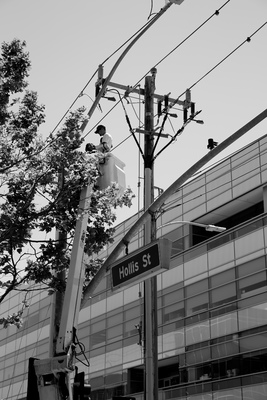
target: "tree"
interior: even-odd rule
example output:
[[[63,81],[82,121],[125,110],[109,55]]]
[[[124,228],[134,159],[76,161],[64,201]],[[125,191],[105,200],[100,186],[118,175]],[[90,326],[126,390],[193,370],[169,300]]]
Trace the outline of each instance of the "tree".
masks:
[[[99,175],[98,166],[99,159],[97,155],[86,156],[80,149],[82,142],[80,127],[84,119],[84,108],[79,109],[70,113],[63,126],[55,135],[51,135],[44,141],[38,132],[40,125],[45,123],[44,106],[38,104],[37,93],[27,89],[30,66],[29,55],[26,51],[26,43],[15,39],[10,43],[2,43],[0,62],[0,268],[0,303],[13,290],[21,290],[22,285],[30,282],[41,283],[51,291],[57,290],[63,291],[66,283],[60,280],[55,273],[68,270],[72,244],[77,216],[77,210],[81,188],[89,182],[95,184]],[[123,195],[118,197],[118,189],[115,184],[103,191],[94,189],[91,201],[85,246],[85,250],[88,255],[96,254],[108,243],[112,243],[113,224],[116,219],[115,207],[130,206],[133,195],[131,190],[127,189]],[[6,326],[13,323],[20,327],[23,309],[28,306],[25,300],[20,311],[12,315],[1,317],[0,322]],[[86,276],[87,281],[91,280],[101,264],[101,260],[89,261]],[[56,229],[63,233],[58,240],[54,240]],[[58,179],[60,174],[64,175],[63,184],[59,188]]]

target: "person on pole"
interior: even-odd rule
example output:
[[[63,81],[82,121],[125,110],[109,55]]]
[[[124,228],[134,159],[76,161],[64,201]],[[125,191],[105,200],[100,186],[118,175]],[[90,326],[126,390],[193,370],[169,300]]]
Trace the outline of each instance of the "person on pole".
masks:
[[[100,135],[100,141],[99,145],[93,145],[92,143],[88,143],[85,148],[86,152],[92,152],[97,151],[102,153],[106,153],[110,151],[113,146],[112,143],[112,136],[108,133],[106,131],[106,127],[103,125],[98,125],[96,130],[95,133]]]

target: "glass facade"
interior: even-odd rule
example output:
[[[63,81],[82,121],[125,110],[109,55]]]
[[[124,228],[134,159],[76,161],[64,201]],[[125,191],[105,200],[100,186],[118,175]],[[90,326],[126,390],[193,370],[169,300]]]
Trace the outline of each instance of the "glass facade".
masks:
[[[267,219],[266,213],[251,213],[252,205],[261,205],[267,212],[264,187],[267,182],[265,149],[267,138],[263,137],[187,184],[169,200],[167,207],[168,211],[159,218],[158,227],[173,220],[206,222],[217,225],[221,221],[232,221],[230,228],[218,235],[209,237],[186,224],[161,228],[157,233],[172,240],[172,255],[170,269],[157,276],[158,297],[157,301],[158,319],[158,372],[159,400],[176,399],[186,400],[249,399],[262,400],[267,398]],[[83,343],[90,366],[89,370],[83,364],[83,355],[77,362],[80,371],[84,371],[92,387],[92,400],[108,400],[115,396],[131,394],[139,400],[144,399],[144,355],[142,329],[144,322],[144,307],[143,284],[137,284],[119,292],[110,290],[110,276],[109,271],[80,315],[78,334],[79,341]],[[24,327],[19,331],[13,327],[0,330],[0,399],[24,399],[27,388],[27,366],[29,357],[44,358],[48,356],[50,302],[51,298],[41,291],[30,298],[31,307],[26,310]],[[137,217],[118,226],[113,245],[101,253],[104,258],[125,234]],[[16,310],[21,301],[17,294],[1,305],[1,312]],[[129,251],[142,247],[142,233],[133,238]],[[242,211],[242,224],[235,216]],[[197,241],[192,239],[197,234]]]
[[[253,374],[254,379],[264,383],[267,377],[267,282],[266,255],[247,262],[239,264],[224,271],[188,285],[184,281],[169,285],[160,283],[161,277],[158,277],[160,289],[158,298],[159,344],[159,388],[166,398],[179,398],[184,396],[202,394],[195,399],[205,398],[202,393],[216,392],[216,399],[219,395],[218,389],[231,386],[234,392],[246,381],[246,377]],[[128,386],[127,375],[139,377],[130,383],[131,393],[136,393],[143,387],[142,360],[142,349],[138,344],[138,333],[135,327],[143,317],[142,300],[135,300],[135,306],[124,311],[124,307],[119,307],[113,317],[112,326],[108,327],[109,313],[104,313],[101,324],[105,324],[106,336],[99,345],[99,351],[105,359],[105,375],[110,376],[108,363],[119,368],[121,376],[125,376],[125,381],[119,381],[125,385],[125,395]],[[97,367],[91,369],[91,383],[96,392],[92,398],[100,399],[97,385]],[[95,365],[93,354],[90,350],[94,347],[96,332],[91,331],[89,350],[90,362]],[[108,345],[110,336],[112,336],[113,346]],[[97,324],[91,319],[91,327]],[[130,369],[123,366],[131,363]],[[162,361],[166,367],[160,367]],[[99,390],[103,388],[102,381]],[[176,390],[169,388],[176,386]]]

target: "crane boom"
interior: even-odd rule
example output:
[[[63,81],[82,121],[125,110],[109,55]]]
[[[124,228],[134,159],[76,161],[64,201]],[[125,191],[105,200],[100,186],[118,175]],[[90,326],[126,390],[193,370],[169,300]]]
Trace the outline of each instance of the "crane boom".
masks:
[[[83,255],[88,219],[88,212],[90,207],[92,188],[91,184],[82,189],[80,199],[79,208],[71,256],[69,272],[62,311],[60,327],[57,341],[56,350],[57,354],[64,352],[66,353],[73,342],[73,327],[77,327],[78,321],[78,315],[80,310],[81,298],[84,276],[84,268],[82,267]]]
[[[37,383],[40,400],[45,400],[49,399],[54,400],[73,400],[73,395],[70,382],[70,376],[74,369],[74,359],[75,340],[74,336],[78,321],[84,276],[83,259],[84,249],[92,189],[92,185],[88,183],[81,191],[75,232],[71,256],[70,265],[62,312],[56,346],[56,350],[57,356],[42,360],[34,360],[34,367],[37,378]]]

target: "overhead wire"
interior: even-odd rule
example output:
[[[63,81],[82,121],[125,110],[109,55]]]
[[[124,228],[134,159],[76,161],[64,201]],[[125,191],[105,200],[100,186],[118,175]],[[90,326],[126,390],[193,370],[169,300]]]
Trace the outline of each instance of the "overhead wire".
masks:
[[[228,0],[219,8],[209,17],[194,30],[186,37],[176,46],[168,53],[153,66],[156,67],[160,64],[176,50],[183,44],[191,37],[200,29],[207,23],[215,16],[218,16],[221,9],[225,7],[231,0]],[[133,87],[133,89],[147,76],[150,71],[148,71],[145,75],[144,74]]]
[[[244,41],[232,51],[218,63],[200,78],[193,84],[188,88],[191,89],[195,86],[208,75],[228,58],[243,45],[251,40],[251,38],[267,24],[267,21],[254,32]],[[158,62],[155,66],[157,66],[167,58],[171,54],[178,48],[187,40],[210,20],[213,16],[218,15],[220,10],[228,4],[231,0],[227,0],[224,4],[200,25],[189,35]],[[83,137],[83,139],[88,136],[91,131],[112,112],[117,105],[121,101],[118,101],[98,122],[98,123],[93,126]],[[130,38],[106,59],[102,64],[103,64],[111,57],[144,27],[146,26],[148,22],[141,28]],[[41,149],[37,152],[32,155],[37,155],[46,149],[53,142],[58,138],[54,138]],[[177,99],[168,107],[172,108],[176,105],[178,101],[186,92],[185,90],[184,92],[177,97]],[[132,88],[136,88],[141,81],[148,73],[148,71]],[[91,81],[95,75],[96,71],[84,87],[83,92],[88,85]],[[17,161],[15,165],[23,161],[32,156],[27,156],[22,159]],[[82,92],[81,91],[79,95],[72,104],[73,105]],[[68,110],[64,115],[66,116],[69,111],[71,107],[70,106]],[[56,128],[54,128],[52,132],[54,132]],[[123,140],[121,143],[125,142]]]
[[[267,21],[264,23],[249,36],[241,43],[214,66],[201,77],[195,82],[190,86],[188,88],[189,90],[196,86],[197,84],[205,78],[212,72],[220,65],[232,55],[246,43],[248,43],[250,42],[252,37],[262,29],[267,23]],[[179,95],[173,104],[172,103],[170,107],[171,109],[186,92],[185,90],[183,93]]]
[[[228,4],[231,0],[228,0],[217,10],[208,18],[193,31],[181,42],[165,56],[160,60],[156,63],[155,67],[159,65],[162,62],[171,54],[184,43],[202,27],[215,15],[218,15],[220,10]],[[135,36],[148,24],[148,22],[141,28],[119,48],[116,52],[132,39]],[[135,89],[138,85],[145,77],[150,72],[148,71],[142,78],[138,80],[138,82],[131,88]],[[117,104],[111,108],[111,110],[104,117],[100,119],[99,123],[115,108]],[[93,128],[88,131],[83,137],[84,139],[97,125],[96,123]],[[110,57],[115,54],[115,52],[110,56]],[[104,63],[103,61],[102,66]],[[84,86],[87,87],[87,86],[88,85]]]
[[[267,21],[264,23],[257,29],[248,37],[240,44],[226,56],[212,68],[200,78],[192,85],[188,88],[191,89],[195,86],[208,75],[214,70],[228,58],[233,54],[246,43],[248,43],[250,42],[252,37],[264,27],[267,23]]]
[[[159,65],[162,62],[176,50],[183,44],[200,29],[214,17],[219,15],[220,10],[221,10],[232,0],[228,0],[219,8],[209,17],[202,23],[184,39],[176,46],[166,55],[160,60],[155,64],[155,67]],[[105,119],[108,114],[115,108],[118,103],[117,104],[113,106],[111,110],[98,121],[98,123],[94,125],[94,127],[83,137],[85,138],[97,125],[99,123],[104,119]],[[149,71],[139,79],[131,89],[136,89],[136,88],[149,72]],[[184,93],[180,95],[172,105],[172,109],[176,103],[177,103],[179,99],[185,92]],[[172,139],[170,143],[174,141]],[[180,134],[181,132],[177,133]]]
[[[149,15],[147,19],[148,21],[151,16],[152,16],[153,6],[153,0],[150,0],[151,5],[150,8],[150,9]]]
[[[96,70],[90,78],[83,88],[79,93],[71,104],[68,109],[64,114],[51,133],[55,133],[54,132],[66,116],[84,91],[90,83],[99,70],[97,68]],[[147,22],[140,28],[130,37],[105,59],[100,65],[103,65],[111,58],[120,50],[131,40],[143,29],[146,27],[149,22]]]
[[[139,150],[143,157],[143,151],[135,135],[135,133],[131,125],[131,123],[128,115],[126,111],[126,109],[123,103],[122,98],[119,91],[116,89],[110,89],[110,91],[116,91],[118,93],[120,101],[122,105],[124,112],[127,124],[128,124],[129,130],[135,141]]]
[[[190,90],[195,86],[213,71],[226,60],[232,55],[241,47],[246,43],[250,42],[252,37],[264,27],[267,23],[267,22],[265,22],[240,44],[219,62],[207,72],[193,84],[188,88]],[[168,144],[167,144],[155,155],[154,159],[160,155],[174,140],[177,136],[178,134],[180,135],[184,129],[187,123],[192,121],[193,119],[194,118],[189,118],[185,125],[185,122],[182,127],[177,131],[177,134],[172,137]],[[181,97],[187,92],[185,90],[174,102],[174,103],[169,106],[167,112],[172,108],[174,104],[176,104]],[[196,113],[195,113],[194,117],[198,114]]]
[[[194,87],[201,81],[205,78],[220,65],[225,61],[231,56],[246,43],[250,42],[252,37],[262,29],[267,23],[267,21],[266,21],[241,43],[214,66],[188,88],[190,90]],[[184,92],[179,95],[173,103],[169,105],[169,110],[175,106],[179,100],[186,92],[186,89]],[[165,149],[170,144],[174,141],[174,137],[181,134],[184,129],[184,127],[183,127],[178,130],[176,135],[173,136],[171,140],[164,148]],[[106,115],[102,117],[100,121],[102,121],[115,107],[118,103],[109,110],[109,111]],[[137,87],[139,83],[143,78],[140,79],[135,85],[134,87]],[[85,135],[86,136],[94,129],[97,124]],[[230,0],[228,0],[221,8],[225,6]],[[215,13],[212,15],[216,15],[216,11]],[[157,157],[159,154],[158,152]],[[200,25],[203,26],[203,24]],[[177,45],[176,48],[178,47]],[[160,153],[162,152],[161,150]]]
[[[214,15],[218,15],[219,11],[227,4],[231,1],[227,0],[217,11],[208,18],[192,32],[170,52],[159,61],[155,66],[157,66],[163,61],[178,48],[195,33],[211,19]],[[92,80],[96,74],[98,70],[96,70],[88,81],[83,88],[76,97],[62,117],[51,132],[51,136],[53,134],[60,124],[70,111],[73,106]],[[47,144],[39,150],[33,154],[16,161],[15,163],[7,167],[9,168],[14,166],[22,162],[31,157],[39,154],[42,152],[59,138],[52,138],[50,137],[46,139]],[[146,27],[149,22],[148,21],[140,28],[128,39],[120,46],[109,56],[103,61],[101,65],[103,65],[133,38],[143,29]],[[89,135],[90,132],[97,126],[99,122],[106,118],[110,113],[116,107],[118,103],[116,103],[100,120],[100,121],[91,128],[83,137],[84,138]],[[150,72],[147,72],[132,88],[136,88],[141,81]],[[176,102],[177,102],[184,93],[177,98]]]
[[[79,93],[75,98],[71,104],[55,126],[50,133],[50,135],[45,141],[46,145],[45,145],[40,149],[34,153],[28,156],[26,156],[18,160],[14,163],[6,168],[8,168],[8,169],[13,167],[26,160],[34,156],[36,156],[43,152],[44,150],[57,140],[59,138],[51,138],[51,136],[59,126],[66,117],[74,105],[81,96],[96,74],[97,74],[98,70],[97,68],[85,85]],[[131,36],[124,42],[113,52],[100,64],[103,65],[112,57],[131,40],[150,23],[148,21]],[[89,133],[91,132],[90,130]]]

